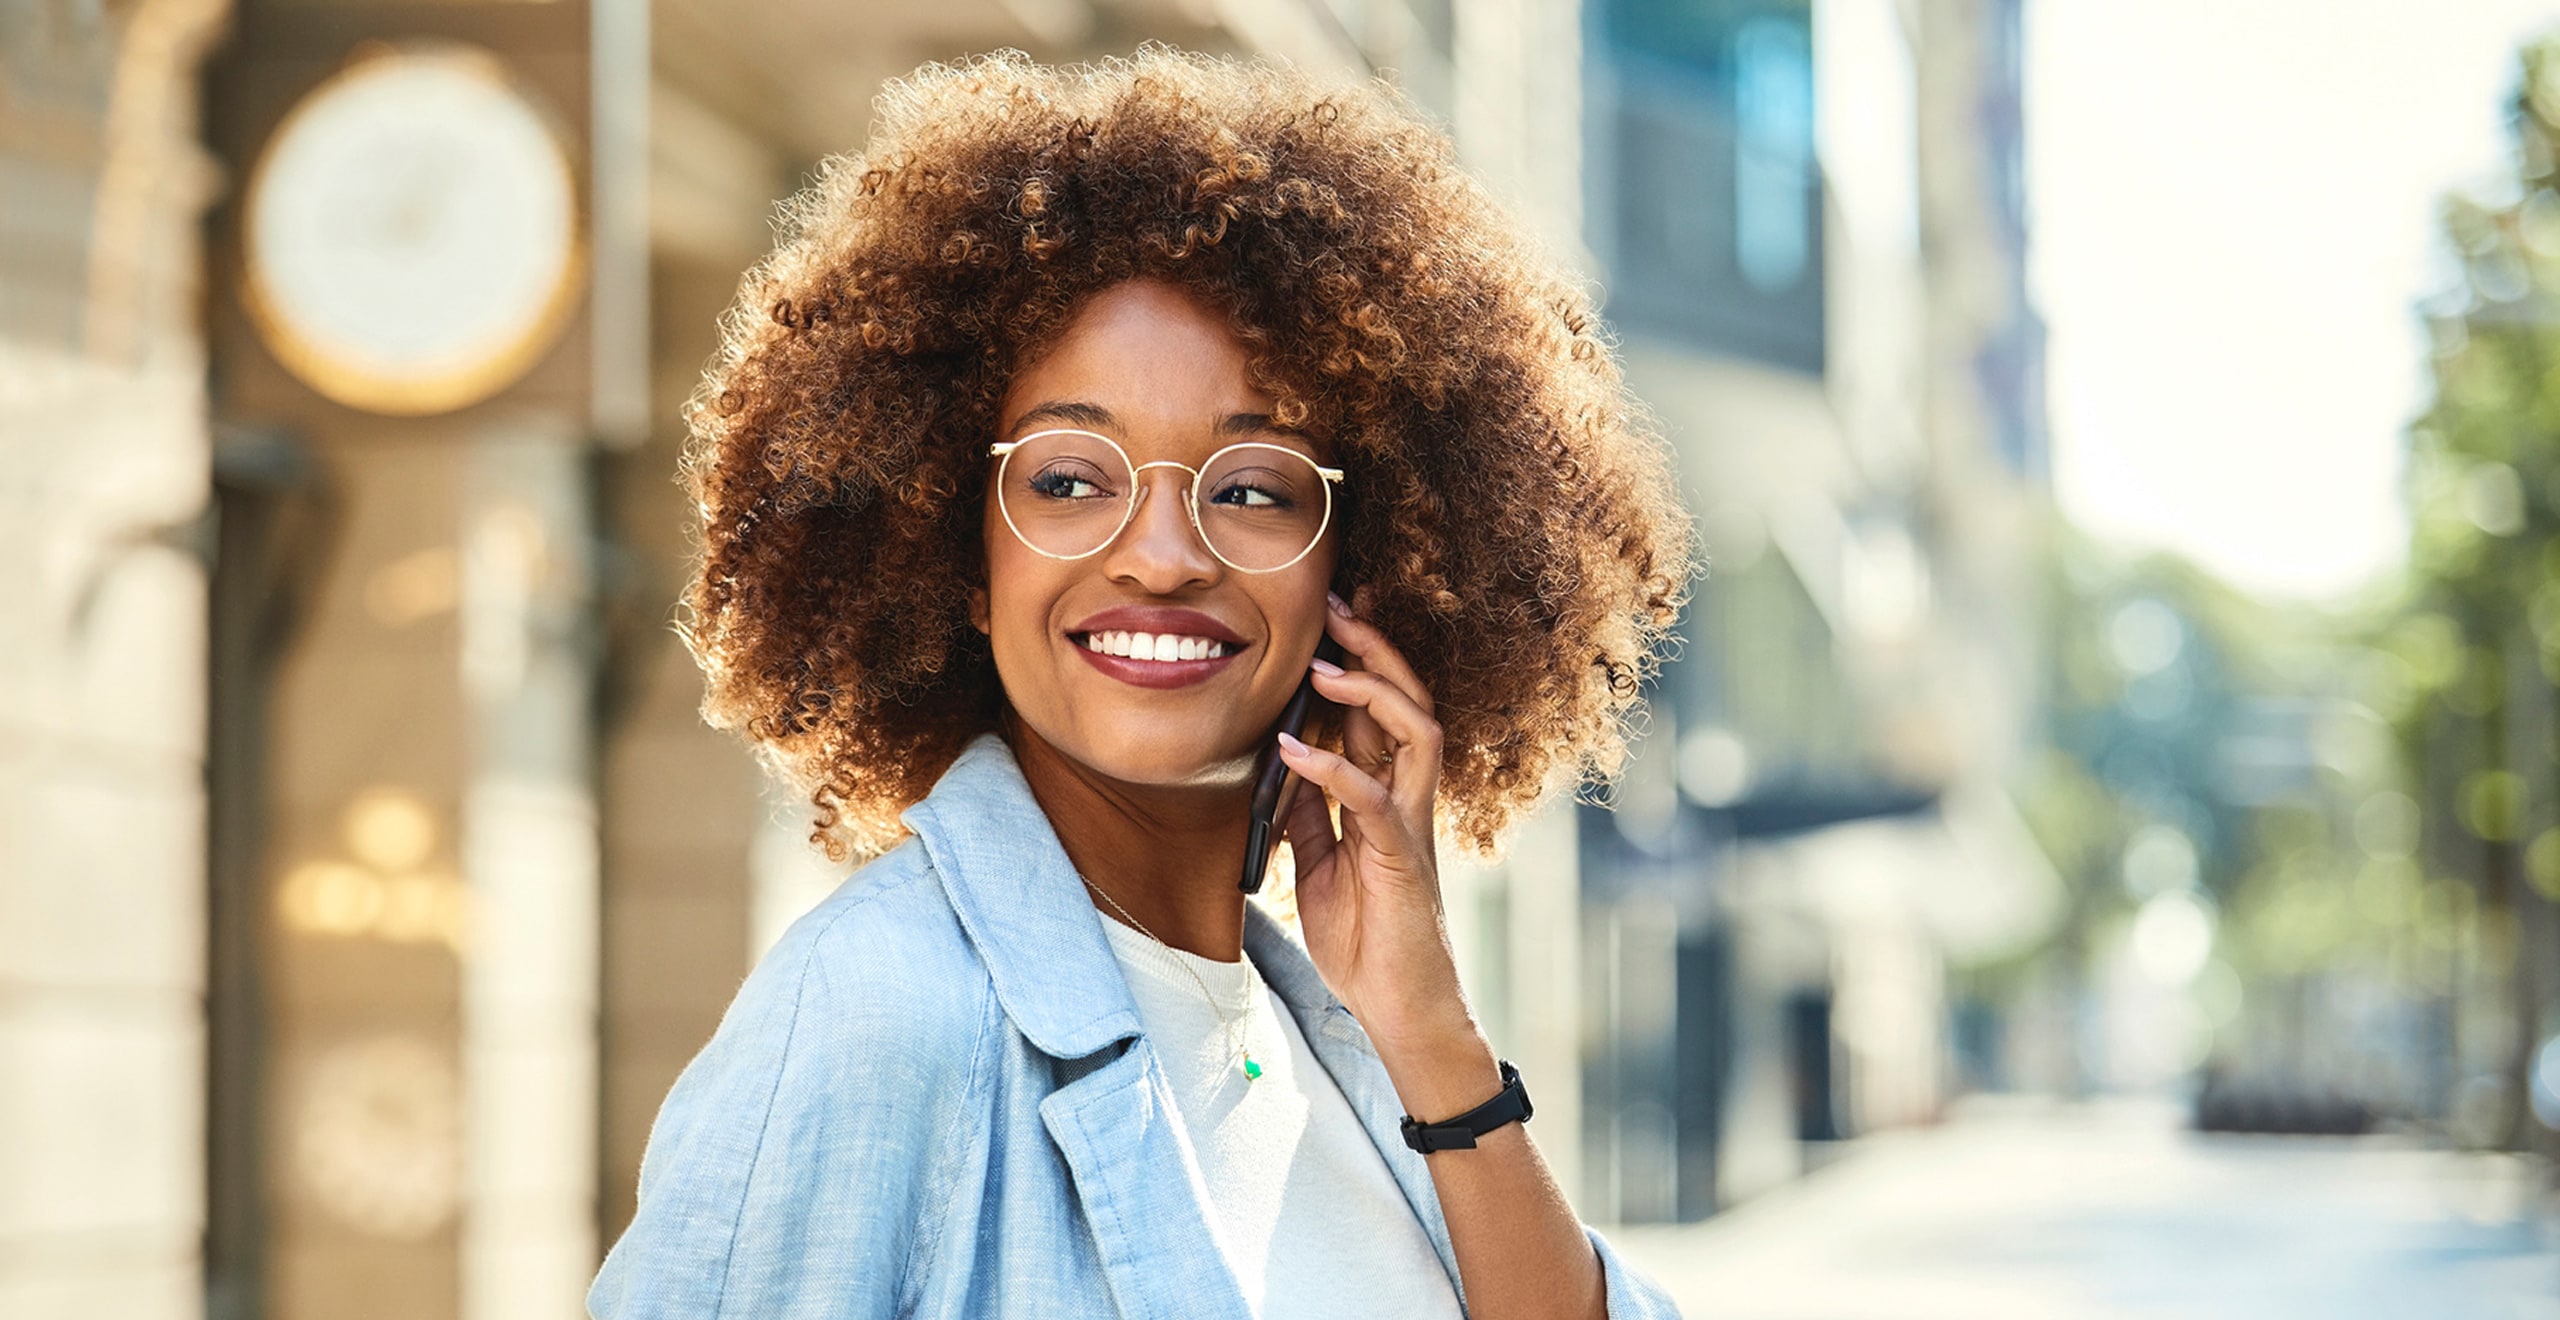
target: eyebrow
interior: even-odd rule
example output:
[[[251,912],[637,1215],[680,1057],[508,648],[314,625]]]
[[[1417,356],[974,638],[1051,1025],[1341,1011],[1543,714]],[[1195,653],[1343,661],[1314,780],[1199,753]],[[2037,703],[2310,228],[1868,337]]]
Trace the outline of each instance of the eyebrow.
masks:
[[[1116,416],[1103,406],[1081,401],[1052,401],[1039,404],[1025,411],[1014,423],[1013,430],[1016,434],[1037,423],[1051,423],[1108,432],[1120,429]],[[1213,434],[1222,437],[1270,434],[1304,438],[1301,432],[1278,425],[1267,413],[1232,413],[1221,419],[1213,429]]]
[[[1053,401],[1039,404],[1027,410],[1016,420],[1012,428],[1017,434],[1036,423],[1049,422],[1096,430],[1117,429],[1117,420],[1109,410],[1091,403],[1064,401]]]
[[[1261,434],[1300,436],[1299,431],[1277,425],[1267,413],[1237,413],[1228,415],[1218,423],[1214,433],[1222,437]]]

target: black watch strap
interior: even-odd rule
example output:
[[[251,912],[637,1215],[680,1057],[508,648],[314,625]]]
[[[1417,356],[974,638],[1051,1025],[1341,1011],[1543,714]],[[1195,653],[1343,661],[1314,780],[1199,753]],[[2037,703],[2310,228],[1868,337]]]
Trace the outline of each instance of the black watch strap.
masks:
[[[1426,1124],[1407,1114],[1400,1125],[1403,1138],[1410,1148],[1425,1155],[1441,1150],[1475,1148],[1479,1138],[1513,1121],[1526,1122],[1534,1111],[1517,1069],[1507,1060],[1497,1060],[1504,1086],[1492,1099],[1463,1114],[1439,1123]]]

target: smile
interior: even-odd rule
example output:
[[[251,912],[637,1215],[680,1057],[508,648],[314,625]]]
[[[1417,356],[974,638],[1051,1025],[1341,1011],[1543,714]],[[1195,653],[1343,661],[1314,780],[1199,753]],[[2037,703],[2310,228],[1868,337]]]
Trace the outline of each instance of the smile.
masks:
[[[1213,638],[1115,630],[1086,633],[1084,644],[1089,651],[1143,661],[1168,662],[1216,658],[1228,654],[1227,645]]]
[[[1155,689],[1181,688],[1206,681],[1235,660],[1243,646],[1205,637],[1112,630],[1098,630],[1069,638],[1080,656],[1103,674],[1133,686]]]

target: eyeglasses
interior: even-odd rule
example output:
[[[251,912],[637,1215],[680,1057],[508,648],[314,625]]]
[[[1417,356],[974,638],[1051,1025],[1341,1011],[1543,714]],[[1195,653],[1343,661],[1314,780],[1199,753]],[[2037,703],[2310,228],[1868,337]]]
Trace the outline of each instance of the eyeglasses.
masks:
[[[1206,548],[1228,567],[1247,573],[1275,572],[1295,565],[1314,549],[1330,523],[1334,485],[1345,479],[1343,470],[1324,467],[1297,450],[1264,442],[1241,442],[1219,450],[1197,468],[1166,459],[1134,466],[1124,450],[1107,436],[1076,429],[1051,429],[991,446],[990,456],[1001,460],[996,478],[999,510],[1014,534],[1034,552],[1057,560],[1081,560],[1106,548],[1133,519],[1147,489],[1138,479],[1148,468],[1171,467],[1191,474],[1185,507]]]

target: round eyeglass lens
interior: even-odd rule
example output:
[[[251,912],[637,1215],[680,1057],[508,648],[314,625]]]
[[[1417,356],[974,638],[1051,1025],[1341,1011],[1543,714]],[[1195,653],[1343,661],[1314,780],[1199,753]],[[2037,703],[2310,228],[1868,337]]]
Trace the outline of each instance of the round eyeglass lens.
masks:
[[[1197,483],[1197,521],[1204,538],[1219,558],[1245,571],[1271,571],[1302,559],[1321,535],[1330,517],[1330,486],[1313,460],[1300,452],[1277,445],[1244,442],[1214,454]]]
[[[1126,456],[1102,436],[1059,430],[1034,436],[1019,443],[1006,458],[1000,474],[999,498],[1004,516],[1026,543],[1043,554],[1074,559],[1097,551],[1115,535],[1126,521],[1135,483]]]

